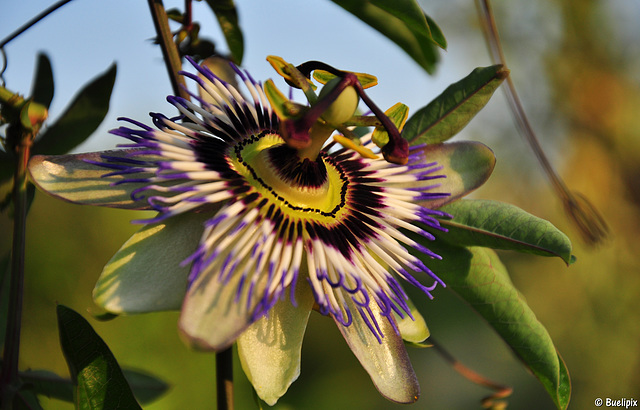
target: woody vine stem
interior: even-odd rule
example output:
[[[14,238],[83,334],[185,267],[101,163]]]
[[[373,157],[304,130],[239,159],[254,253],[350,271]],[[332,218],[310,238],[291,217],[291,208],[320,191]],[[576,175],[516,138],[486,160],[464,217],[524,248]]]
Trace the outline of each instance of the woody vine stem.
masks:
[[[185,82],[183,77],[179,73],[182,67],[181,59],[170,29],[167,15],[165,9],[161,0],[148,0],[151,15],[153,20],[157,35],[157,40],[162,50],[163,56],[171,83],[174,95],[180,96],[188,100],[189,96],[185,89]],[[230,410],[234,408],[233,393],[233,369],[232,348],[228,348],[221,352],[216,352],[216,386],[217,410]],[[187,10],[190,10],[190,0],[186,0]]]
[[[17,158],[12,191],[14,214],[11,257],[9,280],[9,298],[2,367],[0,374],[0,395],[1,399],[0,408],[10,408],[14,398],[21,386],[18,376],[18,369],[23,298],[26,233],[26,223],[28,203],[27,182],[27,167],[32,143],[41,123],[46,117],[45,109],[35,122],[31,121],[29,109],[30,102],[4,88],[0,88],[0,100],[6,107],[12,118],[11,123],[7,129],[6,149],[15,151]],[[72,0],[62,0],[48,8],[5,38],[0,41],[0,51],[11,41],[53,12]],[[6,285],[4,278],[0,282],[2,286]],[[25,121],[31,122],[28,127]],[[5,65],[2,70],[6,67],[6,56]]]

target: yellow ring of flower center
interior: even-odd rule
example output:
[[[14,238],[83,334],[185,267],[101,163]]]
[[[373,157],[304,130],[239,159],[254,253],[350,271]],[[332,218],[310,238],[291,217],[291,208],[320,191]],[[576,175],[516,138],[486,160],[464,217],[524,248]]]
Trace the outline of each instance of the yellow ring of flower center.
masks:
[[[330,222],[335,220],[339,215],[344,207],[348,183],[348,179],[341,170],[323,156],[327,177],[321,185],[312,187],[298,184],[283,179],[269,156],[269,149],[282,145],[284,141],[279,135],[271,133],[266,133],[243,140],[230,154],[233,166],[262,196],[280,204],[280,209],[291,217],[303,219],[312,218],[321,222]]]

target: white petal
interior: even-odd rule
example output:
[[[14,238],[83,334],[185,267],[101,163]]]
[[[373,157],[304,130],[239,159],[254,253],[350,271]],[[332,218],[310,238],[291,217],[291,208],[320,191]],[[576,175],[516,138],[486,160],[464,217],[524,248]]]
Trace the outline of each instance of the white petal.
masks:
[[[186,344],[196,349],[220,351],[230,346],[241,333],[245,330],[257,319],[253,313],[260,300],[264,295],[268,283],[266,274],[256,272],[257,276],[250,298],[248,292],[251,279],[243,278],[243,262],[239,268],[227,279],[220,278],[220,271],[215,269],[207,269],[200,273],[188,290],[182,306],[179,328]],[[242,279],[244,285],[238,297],[238,289]],[[250,264],[256,261],[247,256],[246,262]]]
[[[381,332],[384,336],[380,343],[358,312],[355,304],[346,298],[353,315],[353,322],[348,328],[337,322],[337,325],[351,349],[370,376],[374,384],[381,394],[392,401],[400,403],[413,403],[419,398],[420,388],[402,339],[395,331],[387,319],[380,314],[380,310],[375,302],[370,303],[371,311],[380,328]]]
[[[416,308],[410,299],[406,301],[410,309],[413,319],[407,315],[403,318],[395,316],[399,330],[400,330],[403,340],[413,343],[423,343],[430,335],[430,333],[425,320],[421,314]]]
[[[435,162],[443,168],[436,173],[447,177],[436,181],[423,181],[421,185],[439,184],[438,188],[429,191],[435,193],[449,193],[447,197],[423,200],[419,204],[428,208],[435,209],[445,204],[465,196],[483,184],[490,176],[494,168],[496,159],[492,151],[486,146],[479,142],[463,141],[451,142],[453,143],[435,144],[430,144],[421,149],[429,162]],[[420,186],[414,183],[408,186]],[[404,187],[403,183],[398,187]]]
[[[73,203],[132,209],[151,209],[146,201],[132,201],[130,192],[149,184],[147,183],[129,183],[114,185],[126,178],[149,178],[154,175],[149,172],[141,172],[134,174],[104,176],[113,173],[114,169],[97,165],[92,162],[108,163],[102,157],[102,155],[125,158],[134,150],[117,150],[71,155],[47,156],[34,156],[28,164],[32,179],[40,189],[56,197]]]
[[[277,303],[266,317],[259,320],[249,327],[237,340],[238,352],[243,370],[253,385],[259,397],[272,407],[300,375],[300,363],[302,342],[310,312],[314,302],[309,286],[305,283],[300,283],[296,292],[296,298],[297,306],[293,306],[289,299],[283,300]]]
[[[209,214],[190,214],[172,217],[158,223],[146,225],[128,240],[105,266],[93,292],[95,302],[109,311],[116,313],[135,313],[179,309],[186,292],[187,279],[189,268],[180,266],[181,262],[191,255],[196,249],[203,230],[203,224]]]

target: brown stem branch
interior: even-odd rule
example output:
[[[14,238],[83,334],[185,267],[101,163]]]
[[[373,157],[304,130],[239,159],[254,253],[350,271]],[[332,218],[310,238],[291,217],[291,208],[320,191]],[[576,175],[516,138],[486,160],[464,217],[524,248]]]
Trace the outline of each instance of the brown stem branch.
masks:
[[[554,190],[563,203],[565,211],[578,228],[584,240],[589,244],[594,245],[604,240],[608,234],[608,228],[606,223],[595,207],[583,195],[572,193],[552,165],[545,154],[524,110],[510,75],[506,80],[506,86],[504,90],[511,110],[521,133],[525,138],[551,183]],[[494,63],[502,64],[506,69],[507,66],[495,20],[489,0],[477,0],[478,9],[486,41]]]
[[[18,385],[18,368],[20,345],[21,322],[23,302],[25,255],[26,231],[27,203],[27,164],[29,159],[32,140],[32,134],[24,133],[16,147],[18,159],[14,176],[13,196],[14,212],[13,234],[9,299],[2,369],[0,376],[0,394],[2,398],[1,408],[12,408],[11,404]]]
[[[512,387],[503,385],[493,381],[465,366],[441,345],[431,337],[429,341],[434,349],[439,353],[442,358],[450,364],[452,368],[468,380],[479,385],[495,391],[496,392],[482,399],[482,404],[484,408],[493,408],[493,409],[506,407],[506,403],[498,401],[511,395],[513,391]]]
[[[157,40],[162,50],[164,60],[169,75],[172,88],[174,95],[189,99],[189,96],[185,89],[186,85],[184,78],[179,73],[182,68],[181,59],[176,46],[173,40],[173,35],[170,30],[168,19],[162,0],[148,0],[148,2],[157,35]]]
[[[231,410],[234,408],[233,391],[233,360],[232,349],[230,346],[229,348],[221,352],[216,353],[216,378],[217,382],[216,386],[217,390],[217,410]]]

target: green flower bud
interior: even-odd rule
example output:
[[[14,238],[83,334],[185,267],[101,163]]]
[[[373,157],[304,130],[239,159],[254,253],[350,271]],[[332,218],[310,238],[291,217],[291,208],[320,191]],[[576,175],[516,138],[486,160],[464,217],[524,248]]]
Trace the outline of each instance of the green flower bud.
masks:
[[[333,125],[338,125],[347,121],[353,116],[357,108],[359,101],[359,97],[354,87],[350,86],[343,90],[331,105],[325,110],[321,116],[322,119]],[[319,96],[319,100],[329,94],[331,90],[335,88],[343,79],[338,76],[327,83],[321,90]]]

